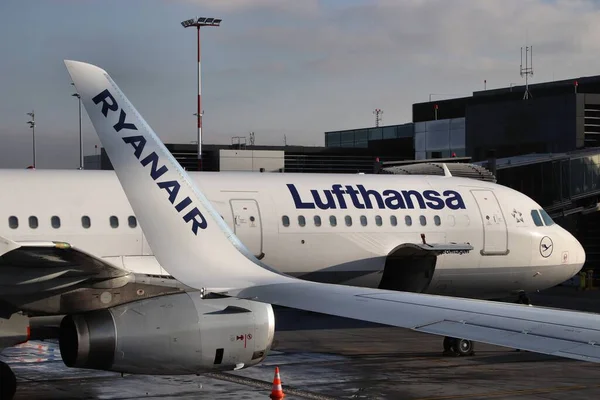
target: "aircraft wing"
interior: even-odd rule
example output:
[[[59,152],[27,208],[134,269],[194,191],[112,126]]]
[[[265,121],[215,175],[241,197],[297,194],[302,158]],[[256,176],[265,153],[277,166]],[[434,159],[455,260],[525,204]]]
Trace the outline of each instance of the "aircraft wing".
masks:
[[[587,361],[600,362],[600,316],[596,314],[569,311],[523,305],[410,293],[336,285],[329,285],[303,281],[279,283],[228,291],[228,295],[272,304],[410,329],[421,332],[465,339],[546,354]]]
[[[111,78],[101,69],[92,65],[73,61],[64,61],[95,129],[105,149],[157,260],[175,278],[192,288],[289,307],[396,326],[439,335],[464,338],[482,342],[594,362],[600,360],[600,315],[511,304],[335,285],[303,281],[276,272],[255,258],[243,245],[196,186]]]
[[[63,242],[44,241],[32,242],[16,242],[0,237],[0,297],[17,295],[22,298],[29,295],[39,298],[45,293],[66,292],[82,284],[90,284],[121,277],[127,276],[129,272],[113,264]]]

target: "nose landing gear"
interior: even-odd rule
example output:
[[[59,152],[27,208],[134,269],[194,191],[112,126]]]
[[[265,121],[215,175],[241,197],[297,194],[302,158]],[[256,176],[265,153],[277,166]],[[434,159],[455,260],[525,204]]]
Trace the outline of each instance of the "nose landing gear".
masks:
[[[470,340],[454,338],[449,337],[445,337],[443,342],[444,354],[446,356],[471,356],[475,354],[474,349],[474,343]]]

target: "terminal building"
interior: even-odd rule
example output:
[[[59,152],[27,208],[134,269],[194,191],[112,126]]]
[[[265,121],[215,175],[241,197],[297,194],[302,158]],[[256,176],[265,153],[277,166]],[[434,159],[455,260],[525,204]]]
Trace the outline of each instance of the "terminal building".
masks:
[[[491,171],[498,183],[516,189],[537,201],[564,227],[574,233],[582,243],[587,253],[586,268],[600,269],[600,212],[600,159],[600,75],[529,85],[527,93],[524,85],[474,92],[473,96],[413,104],[411,123],[383,127],[381,135],[373,128],[325,132],[325,147],[366,147],[375,147],[377,141],[404,145],[403,156],[412,151],[414,162],[427,161],[462,161],[485,167]],[[407,164],[395,162],[387,165]]]

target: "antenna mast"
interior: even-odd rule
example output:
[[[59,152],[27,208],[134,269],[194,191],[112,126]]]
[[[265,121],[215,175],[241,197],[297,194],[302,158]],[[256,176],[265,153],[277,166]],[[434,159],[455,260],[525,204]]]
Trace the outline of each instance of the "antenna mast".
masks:
[[[378,108],[374,110],[373,113],[376,117],[375,124],[376,122],[375,126],[378,127],[380,126],[381,118],[382,120],[381,115],[383,114],[383,110],[382,110]]]
[[[532,50],[532,46],[526,46],[526,48],[521,47],[521,58],[520,73],[521,77],[525,77],[526,84],[525,85],[525,91],[523,99],[528,99],[531,97],[531,93],[529,92],[528,81],[529,76],[533,76]],[[523,54],[525,57],[525,68],[523,65]],[[525,48],[525,53],[525,54],[522,53]]]

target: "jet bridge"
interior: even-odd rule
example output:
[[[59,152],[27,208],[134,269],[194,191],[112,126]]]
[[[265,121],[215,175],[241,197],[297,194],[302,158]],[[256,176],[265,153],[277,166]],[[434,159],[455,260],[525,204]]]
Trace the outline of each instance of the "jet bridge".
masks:
[[[386,174],[405,175],[434,175],[445,176],[443,165],[445,164],[452,176],[468,178],[491,182],[496,182],[496,177],[488,169],[483,166],[466,162],[471,158],[465,157],[460,159],[455,158],[445,159],[425,160],[421,162],[417,161],[385,162],[383,164],[380,173]]]

